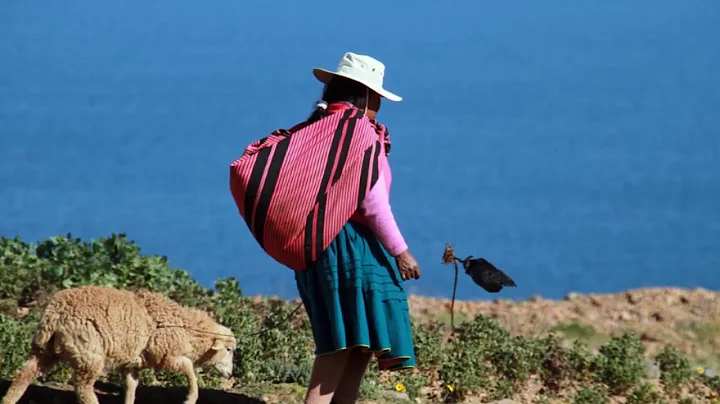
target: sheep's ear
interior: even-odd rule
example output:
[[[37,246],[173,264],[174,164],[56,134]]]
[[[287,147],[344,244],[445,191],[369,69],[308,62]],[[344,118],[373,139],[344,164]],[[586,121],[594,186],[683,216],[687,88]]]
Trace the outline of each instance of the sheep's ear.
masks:
[[[211,348],[212,350],[216,350],[216,351],[224,349],[224,344],[221,340],[217,339],[215,339],[213,344]]]

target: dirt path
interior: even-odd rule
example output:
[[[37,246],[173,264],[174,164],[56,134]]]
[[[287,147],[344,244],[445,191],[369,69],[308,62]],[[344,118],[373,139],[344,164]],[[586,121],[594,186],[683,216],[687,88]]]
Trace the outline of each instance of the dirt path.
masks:
[[[71,386],[63,385],[49,385],[45,386],[33,385],[28,390],[18,404],[77,404],[76,396]],[[148,386],[140,386],[137,391],[136,404],[182,403],[188,390],[182,388],[167,388]],[[262,400],[254,399],[241,394],[216,390],[201,390],[198,404],[265,404]],[[101,404],[123,404],[122,392],[116,387],[97,382],[96,391]],[[8,381],[0,380],[0,397],[3,397],[10,384]]]

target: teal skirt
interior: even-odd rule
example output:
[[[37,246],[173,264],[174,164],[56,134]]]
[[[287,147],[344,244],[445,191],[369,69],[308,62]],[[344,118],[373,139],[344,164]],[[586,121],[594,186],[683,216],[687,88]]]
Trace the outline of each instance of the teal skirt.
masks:
[[[395,261],[368,228],[356,222],[350,221],[341,230],[339,234],[314,264],[305,270],[296,272],[297,286],[311,323],[316,347],[315,355],[324,355],[350,348],[359,348],[376,354],[380,370],[393,370],[415,367],[415,358],[407,295]]]

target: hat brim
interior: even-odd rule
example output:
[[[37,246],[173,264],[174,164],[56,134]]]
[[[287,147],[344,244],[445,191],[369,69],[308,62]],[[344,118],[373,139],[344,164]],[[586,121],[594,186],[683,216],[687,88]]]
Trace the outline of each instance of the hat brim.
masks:
[[[341,73],[334,72],[319,68],[313,69],[313,74],[317,80],[323,83],[327,84],[331,80],[333,76],[338,76],[346,78],[360,83],[366,86],[370,89],[377,93],[382,97],[387,99],[391,101],[397,102],[402,101],[402,97],[395,94],[383,88],[378,88],[348,76]]]

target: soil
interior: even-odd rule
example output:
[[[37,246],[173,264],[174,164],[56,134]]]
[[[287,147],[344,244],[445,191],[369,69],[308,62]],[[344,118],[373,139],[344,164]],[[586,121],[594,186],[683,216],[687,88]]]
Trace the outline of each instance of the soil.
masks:
[[[34,385],[29,388],[18,404],[77,404],[77,398],[71,386],[53,384],[51,385]],[[135,404],[156,404],[164,402],[173,403],[182,403],[188,391],[184,388],[166,388],[151,386],[139,386],[137,392]],[[198,404],[264,404],[264,401],[236,393],[217,390],[201,390]],[[96,385],[96,391],[100,404],[124,404],[122,392],[115,386],[98,383]],[[10,382],[0,380],[0,397],[4,396],[5,392],[9,387]]]

